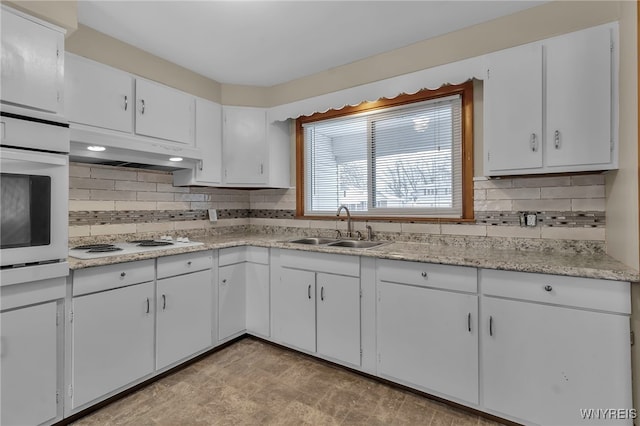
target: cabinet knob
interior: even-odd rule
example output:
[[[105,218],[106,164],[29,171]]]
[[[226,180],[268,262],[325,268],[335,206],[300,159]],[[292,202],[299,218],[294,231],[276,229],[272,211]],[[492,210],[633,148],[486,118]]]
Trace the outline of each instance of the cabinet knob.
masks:
[[[225,279],[223,279],[222,282],[224,284],[228,281]]]
[[[427,272],[423,272],[422,271],[421,276],[426,279],[428,278],[428,276]]]
[[[553,289],[551,285],[545,285],[544,290],[548,292],[551,292]]]
[[[187,264],[187,266],[191,266],[192,262],[193,261],[188,261]]]
[[[121,272],[120,277],[123,278],[126,276],[126,272]]]

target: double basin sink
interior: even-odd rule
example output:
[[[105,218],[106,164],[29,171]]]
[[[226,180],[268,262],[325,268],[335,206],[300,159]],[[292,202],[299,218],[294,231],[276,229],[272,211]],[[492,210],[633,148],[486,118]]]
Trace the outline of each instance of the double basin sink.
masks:
[[[382,245],[386,243],[382,241],[374,241],[356,240],[342,239],[338,240],[329,238],[315,237],[308,237],[287,241],[290,243],[313,245],[324,245],[332,247],[363,248],[362,249],[370,248]]]

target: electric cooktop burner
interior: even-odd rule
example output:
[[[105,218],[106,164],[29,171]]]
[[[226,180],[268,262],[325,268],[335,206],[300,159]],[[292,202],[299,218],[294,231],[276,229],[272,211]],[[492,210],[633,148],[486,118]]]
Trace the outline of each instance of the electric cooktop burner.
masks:
[[[83,245],[75,247],[71,249],[78,250],[88,250],[105,248],[116,247],[112,244],[90,244],[86,245]]]
[[[145,247],[149,247],[164,246],[173,245],[173,243],[168,241],[145,241],[140,243],[139,242],[138,246]]]
[[[103,247],[98,247],[87,250],[87,253],[100,253],[109,252],[120,251],[124,249],[117,247],[116,247],[112,245],[111,246]]]

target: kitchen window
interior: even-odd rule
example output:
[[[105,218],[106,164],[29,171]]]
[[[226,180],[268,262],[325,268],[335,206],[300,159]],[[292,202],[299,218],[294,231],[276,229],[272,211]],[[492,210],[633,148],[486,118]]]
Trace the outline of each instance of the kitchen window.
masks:
[[[357,106],[315,114],[297,119],[297,215],[307,217],[335,216],[337,208],[345,204],[355,217],[422,220],[426,221],[440,219],[463,220],[473,218],[472,153],[472,95],[473,81],[458,85],[445,86],[436,90],[424,90],[412,95],[401,95],[395,98],[363,103]]]

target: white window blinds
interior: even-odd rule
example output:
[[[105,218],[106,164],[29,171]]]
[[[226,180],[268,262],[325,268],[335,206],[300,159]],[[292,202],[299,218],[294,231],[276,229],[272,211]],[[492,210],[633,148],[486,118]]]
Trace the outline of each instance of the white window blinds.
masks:
[[[353,212],[361,215],[386,216],[462,217],[462,139],[461,96],[456,95],[443,98],[303,124],[304,133],[305,215],[334,215],[338,206],[344,204]]]

